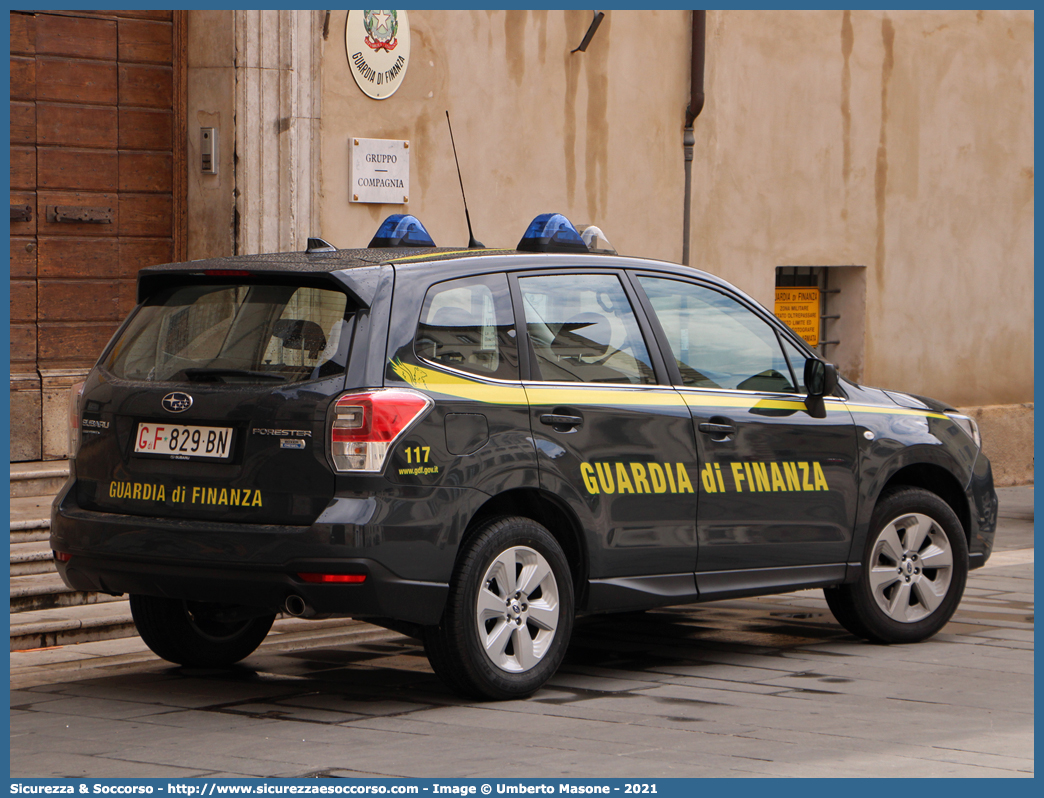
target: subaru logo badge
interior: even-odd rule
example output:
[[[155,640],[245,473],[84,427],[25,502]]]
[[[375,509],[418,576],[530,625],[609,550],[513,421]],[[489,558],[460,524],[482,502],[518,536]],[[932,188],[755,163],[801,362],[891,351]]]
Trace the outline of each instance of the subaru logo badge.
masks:
[[[183,412],[192,406],[193,400],[191,396],[182,392],[172,392],[161,399],[161,406],[166,410],[173,413],[178,413]]]

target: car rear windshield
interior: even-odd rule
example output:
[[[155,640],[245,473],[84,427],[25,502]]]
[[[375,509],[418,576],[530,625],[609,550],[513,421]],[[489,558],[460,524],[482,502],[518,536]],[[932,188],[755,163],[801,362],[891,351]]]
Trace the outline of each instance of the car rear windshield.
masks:
[[[305,285],[256,284],[184,285],[161,290],[144,302],[129,322],[103,363],[103,368],[118,378],[142,381],[247,383],[286,383],[325,378],[345,372],[352,310],[344,292]]]

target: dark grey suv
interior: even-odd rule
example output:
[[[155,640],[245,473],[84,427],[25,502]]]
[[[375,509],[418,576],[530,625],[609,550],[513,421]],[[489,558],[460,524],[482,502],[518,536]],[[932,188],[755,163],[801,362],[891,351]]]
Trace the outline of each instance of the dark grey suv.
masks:
[[[308,252],[218,259],[147,268],[139,274],[138,305],[105,350],[84,386],[76,423],[80,438],[69,483],[54,503],[51,540],[61,577],[75,589],[128,595],[140,635],[159,656],[183,665],[220,666],[245,658],[261,643],[277,614],[360,617],[423,639],[434,671],[461,693],[494,698],[524,697],[545,684],[563,660],[575,616],[821,587],[836,617],[850,632],[877,642],[911,642],[933,635],[947,622],[961,598],[968,569],[984,565],[993,541],[997,508],[991,473],[973,422],[941,402],[859,386],[843,379],[774,317],[734,287],[702,271],[658,262],[592,253],[563,216],[536,218],[515,250],[439,250],[413,217],[389,217],[368,249],[338,251],[317,240]]]

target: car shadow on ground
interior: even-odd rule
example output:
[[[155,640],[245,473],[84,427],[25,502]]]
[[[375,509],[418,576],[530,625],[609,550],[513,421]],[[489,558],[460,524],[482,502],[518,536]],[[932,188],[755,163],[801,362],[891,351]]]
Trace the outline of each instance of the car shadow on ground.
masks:
[[[230,669],[198,669],[173,666],[150,670],[148,674],[108,676],[76,684],[120,691],[132,690],[140,700],[268,720],[287,720],[336,724],[358,718],[415,712],[426,707],[480,704],[455,695],[430,671],[421,641],[400,636],[388,641],[287,651],[260,651]],[[825,641],[842,641],[854,647],[867,646],[841,629],[826,610],[774,606],[762,599],[579,618],[565,660],[556,677],[530,700],[558,705],[609,695],[620,697],[656,686],[666,675],[702,666],[734,664],[740,671],[765,657],[784,657],[787,652]],[[221,697],[207,702],[204,696]]]

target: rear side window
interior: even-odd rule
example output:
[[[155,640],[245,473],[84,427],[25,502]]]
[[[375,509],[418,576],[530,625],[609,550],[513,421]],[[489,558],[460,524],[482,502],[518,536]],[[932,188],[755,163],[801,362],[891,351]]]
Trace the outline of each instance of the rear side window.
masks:
[[[307,286],[251,284],[178,286],[158,292],[138,310],[102,366],[119,378],[149,381],[218,382],[234,383],[295,382],[332,376],[345,372],[351,311],[346,294],[334,290]]]
[[[534,380],[627,384],[653,384],[656,379],[644,341],[629,301],[617,276],[612,274],[567,274],[519,278],[519,283],[529,338],[535,355]]]
[[[512,310],[507,280],[503,274],[470,277],[436,284],[429,289],[425,298],[414,344],[417,356],[432,363],[487,377],[512,380],[518,380],[517,348]]]

